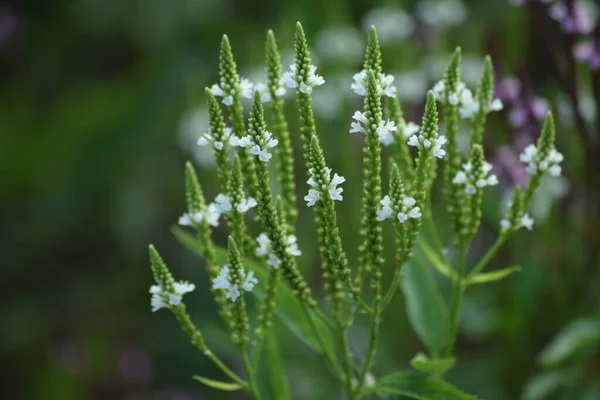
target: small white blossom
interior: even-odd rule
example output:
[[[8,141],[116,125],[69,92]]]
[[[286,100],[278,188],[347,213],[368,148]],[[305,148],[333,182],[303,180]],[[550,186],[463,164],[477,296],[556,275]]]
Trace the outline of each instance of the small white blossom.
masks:
[[[519,219],[516,226],[515,225],[515,230],[524,227],[530,231],[533,229],[534,221],[530,216],[528,213],[524,213]],[[511,228],[511,224],[510,223],[507,219],[504,219],[500,221],[501,228],[503,231],[507,230]]]
[[[233,103],[233,99],[235,95],[235,88],[230,86],[222,80],[221,85],[213,84],[210,90],[213,95],[217,97],[223,97],[222,103],[230,107]],[[246,98],[251,99],[253,95],[254,91],[254,85],[249,80],[245,78],[241,78],[238,85],[238,88],[242,96]]]
[[[191,215],[186,213],[181,216],[178,221],[178,224],[184,226],[192,226],[192,217]]]
[[[258,280],[254,275],[254,271],[250,270],[248,274],[246,276],[242,285],[242,288],[246,291],[251,291],[258,282]]]
[[[245,198],[240,201],[236,208],[239,213],[244,213],[246,212],[257,205],[257,203],[255,199],[251,197],[247,198]]]
[[[229,270],[228,266],[223,266],[220,270],[219,274],[213,281],[213,289],[223,289],[227,290],[230,286],[229,277]]]
[[[441,159],[445,157],[446,151],[442,147],[446,144],[447,140],[445,136],[436,136],[433,140],[433,144],[431,141],[421,134],[415,134],[410,136],[407,142],[409,146],[417,147],[421,144],[425,149],[432,148],[432,152],[434,156]]]
[[[260,161],[267,162],[272,158],[272,154],[267,150],[274,147],[278,145],[278,140],[273,138],[271,132],[265,130],[264,135],[258,142],[254,142],[252,137],[249,135],[243,137],[237,140],[236,145],[239,147],[250,147],[250,153],[255,156],[258,156]]]
[[[394,84],[394,76],[380,73],[377,78],[377,93],[379,96],[396,97],[396,88]],[[366,96],[366,88],[367,72],[368,71],[364,70],[360,72],[353,75],[354,82],[350,86],[353,91],[357,94],[361,96]]]
[[[488,175],[492,168],[491,163],[484,162],[483,169],[481,172],[474,170],[470,163],[463,164],[461,171],[458,171],[452,181],[455,184],[465,186],[465,192],[470,195],[477,193],[477,188],[483,188],[487,186],[493,186],[498,184],[497,176],[493,174],[489,176]]]
[[[152,294],[151,299],[151,303],[152,311],[154,312],[162,308],[169,308],[173,306],[181,305],[181,301],[184,294],[191,292],[195,289],[195,285],[185,281],[181,281],[173,283],[173,290],[172,292],[165,290],[158,285],[152,285],[149,291]]]
[[[231,143],[232,138],[235,138],[235,135],[232,135],[232,129],[227,126],[224,130],[223,141],[217,140],[211,132],[204,133],[198,140],[197,143],[199,146],[203,146],[212,145],[216,149],[221,151],[224,147],[224,141]]]
[[[393,213],[392,205],[391,204],[391,200],[387,194],[380,202],[382,206],[382,208],[376,211],[377,215],[377,221],[382,221],[390,217]]]
[[[276,255],[272,254],[270,254],[267,261],[267,264],[271,265],[273,268],[278,269],[280,264],[280,260],[279,259]]]
[[[562,154],[554,149],[551,149],[545,159],[541,160],[537,147],[533,144],[531,144],[526,147],[524,151],[519,157],[521,162],[528,164],[526,169],[529,174],[534,175],[540,171],[543,173],[547,172],[552,176],[557,177],[561,175],[561,168],[560,164],[564,158]]]
[[[416,201],[413,197],[404,197],[402,201],[401,211],[397,213],[397,217],[400,223],[404,223],[408,218],[415,219],[419,219],[421,216],[420,207],[416,206],[415,207]]]
[[[256,255],[261,256],[268,254],[270,246],[270,241],[268,237],[265,233],[261,233],[257,238],[257,241],[259,245],[256,249]]]
[[[401,121],[402,127],[402,131],[404,138],[408,138],[418,133],[420,129],[419,125],[412,122],[407,123],[403,120]]]
[[[240,85],[239,83],[241,93],[243,97],[250,99],[252,99],[254,94],[254,86],[252,82],[245,78],[241,78],[240,81]]]
[[[296,69],[296,65],[292,64],[290,67],[290,71],[284,73],[282,77],[282,81],[284,85],[290,88],[298,88],[300,92],[307,94],[311,94],[313,87],[322,85],[326,82],[322,76],[316,74],[317,67],[314,65],[310,65],[307,74],[306,81],[304,81],[302,76],[298,75]]]
[[[225,296],[227,299],[231,299],[232,302],[235,302],[240,295],[240,292],[237,284],[233,284],[228,287]]]
[[[381,145],[388,146],[394,142],[394,136],[392,132],[397,132],[398,128],[393,121],[380,121],[379,125],[376,131],[379,137]]]
[[[308,192],[304,199],[309,207],[313,206],[321,197],[320,190],[325,191],[330,199],[339,201],[343,200],[341,193],[343,192],[343,188],[338,188],[337,186],[345,181],[345,178],[335,173],[332,179],[330,176],[332,170],[327,168],[327,183],[323,183],[320,188],[313,170],[310,169],[311,176],[307,182],[312,188]]]
[[[223,194],[220,194],[216,196],[215,201],[217,208],[221,214],[229,212],[232,208],[231,199],[227,196]]]
[[[300,256],[302,253],[298,246],[297,241],[297,237],[294,235],[290,235],[287,237],[287,241],[286,252],[294,256]]]

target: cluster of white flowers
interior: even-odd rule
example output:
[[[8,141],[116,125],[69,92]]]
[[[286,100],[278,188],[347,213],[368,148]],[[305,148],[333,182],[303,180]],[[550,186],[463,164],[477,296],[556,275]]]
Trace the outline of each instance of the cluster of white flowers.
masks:
[[[528,215],[530,214],[524,213],[517,222],[517,226],[513,227],[516,229],[520,229],[518,228],[524,227],[530,231],[533,229],[534,220]],[[506,219],[502,219],[500,223],[501,227],[503,231],[510,229],[511,227],[510,221]]]
[[[414,135],[418,133],[420,129],[420,125],[413,123],[415,122],[410,122],[406,123],[406,121],[402,119],[401,122],[402,129],[402,133],[405,138],[409,138]]]
[[[223,194],[216,195],[215,202],[209,204],[204,212],[199,212],[192,214],[186,213],[181,216],[178,221],[179,225],[186,226],[192,226],[194,222],[198,223],[206,220],[208,224],[216,228],[221,215],[229,213],[232,209],[231,199],[227,196]],[[247,198],[243,198],[236,207],[236,210],[240,213],[245,213],[250,209],[257,205],[256,199],[249,197]]]
[[[301,75],[297,73],[295,64],[290,64],[290,71],[283,73],[282,80],[284,85],[290,88],[299,88],[300,92],[307,94],[312,94],[313,87],[322,85],[326,82],[322,76],[316,74],[317,66],[310,64],[308,72],[306,81],[303,80]],[[302,75],[305,71],[300,71]]]
[[[261,96],[261,101],[264,103],[268,103],[272,100],[271,95],[267,86],[263,83],[259,82],[260,83],[255,83],[253,89],[260,92]],[[280,81],[279,86],[276,90],[275,93],[277,97],[282,97],[286,94],[286,90],[283,86],[283,81]]]
[[[221,212],[217,204],[211,202],[206,208],[204,212],[199,212],[192,214],[186,213],[181,216],[178,221],[179,225],[186,226],[192,226],[194,222],[199,223],[205,220],[210,225],[214,227],[218,227],[220,217],[222,213]]]
[[[213,281],[213,289],[217,290],[219,289],[226,290],[226,298],[234,302],[235,302],[240,295],[240,289],[237,283],[230,283],[229,267],[226,265],[221,268],[218,276]],[[242,271],[243,282],[241,284],[241,288],[245,291],[252,291],[254,287],[258,282],[258,280],[254,275],[254,271],[250,270],[247,276],[243,270]]]
[[[455,184],[465,186],[465,192],[470,195],[476,193],[476,188],[483,188],[487,186],[493,186],[498,184],[497,176],[493,174],[487,177],[493,166],[489,162],[484,162],[482,173],[478,173],[474,171],[470,162],[467,163],[463,164],[461,171],[458,171],[452,181]]]
[[[402,204],[401,211],[397,213],[396,217],[397,217],[400,223],[403,223],[410,218],[413,219],[417,219],[421,217],[420,207],[416,206],[415,207],[416,201],[413,197],[403,197],[401,204]],[[393,215],[394,211],[392,205],[390,197],[386,195],[380,202],[382,208],[377,211],[377,221],[383,221],[389,218]]]
[[[221,80],[221,84],[215,84],[209,89],[214,96],[223,98],[222,103],[230,107],[233,103],[233,99],[235,92],[235,88],[229,85],[228,83]],[[239,89],[243,97],[250,99],[252,98],[254,91],[254,84],[246,78],[241,78],[239,84]]]
[[[378,126],[376,128],[376,132],[379,137],[381,144],[387,146],[394,142],[394,137],[392,132],[397,132],[398,128],[393,121],[390,120],[386,121],[380,121]],[[355,133],[359,132],[366,133],[365,125],[369,122],[368,121],[364,114],[359,111],[356,111],[353,116],[354,122],[351,123],[350,133]]]
[[[197,144],[200,146],[204,146],[211,145],[218,150],[222,150],[224,146],[224,142],[217,140],[210,131],[205,133],[198,139]],[[228,141],[231,146],[232,140],[235,144],[235,140],[238,138],[232,134],[232,130],[229,126],[224,129],[224,140]]]
[[[534,175],[538,173],[538,171],[547,172],[552,176],[557,177],[561,175],[561,168],[560,164],[564,158],[562,154],[554,149],[551,149],[545,159],[541,159],[537,147],[533,144],[531,144],[526,147],[524,151],[520,156],[520,161],[527,164],[527,168],[526,169],[529,174]]]
[[[257,256],[264,256],[268,254],[267,264],[271,265],[274,268],[279,268],[280,260],[275,254],[271,253],[271,242],[265,233],[261,233],[257,238],[258,246],[255,251]],[[300,256],[302,253],[298,246],[297,241],[297,237],[294,235],[289,235],[286,239],[287,244],[286,249],[287,253],[293,256]]]
[[[447,100],[451,105],[458,106],[459,115],[464,119],[469,119],[479,110],[480,105],[474,98],[472,93],[463,82],[459,82],[457,85],[456,91],[448,94],[448,98]],[[435,98],[439,101],[444,98],[445,90],[445,84],[443,80],[436,83],[432,89]],[[502,102],[496,98],[490,103],[490,111],[497,111],[502,110],[503,106]]]
[[[394,76],[381,73],[378,77],[377,88],[377,92],[379,96],[396,97],[396,87],[394,84]],[[351,85],[351,89],[357,94],[361,96],[366,96],[366,88],[367,72],[368,71],[364,70],[360,72],[353,75],[353,79],[354,81]]]
[[[432,150],[435,157],[442,159],[446,155],[446,151],[442,147],[447,141],[446,137],[442,135],[433,138],[433,142],[425,137],[421,134],[416,135],[416,133],[409,137],[407,142],[409,146],[417,147],[420,144],[425,148],[433,147]]]
[[[253,155],[258,156],[260,160],[264,162],[268,162],[272,158],[272,154],[267,149],[277,146],[278,140],[273,138],[271,132],[265,130],[264,137],[258,142],[254,142],[252,136],[248,135],[241,138],[234,137],[230,140],[230,144],[235,147],[250,147],[250,153]]]
[[[169,308],[181,304],[182,297],[186,293],[191,292],[195,289],[195,285],[186,281],[174,282],[173,292],[164,291],[159,285],[152,285],[149,292],[152,294],[151,303],[152,311],[154,312],[162,308]]]
[[[342,201],[343,199],[341,193],[343,192],[343,188],[339,188],[336,186],[346,181],[345,178],[335,173],[332,179],[331,176],[331,169],[327,167],[327,181],[329,182],[327,185],[323,184],[319,189],[319,185],[315,179],[315,177],[313,169],[310,170],[311,176],[307,182],[312,187],[304,198],[308,207],[313,206],[321,197],[320,189],[327,192],[329,197],[333,200]]]

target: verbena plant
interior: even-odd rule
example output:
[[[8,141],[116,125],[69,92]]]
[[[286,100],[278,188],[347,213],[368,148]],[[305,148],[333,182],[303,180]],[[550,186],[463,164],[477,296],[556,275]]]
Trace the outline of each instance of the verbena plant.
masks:
[[[176,282],[155,248],[150,245],[150,258],[156,284],[150,289],[153,312],[164,307],[173,313],[195,346],[229,378],[229,383],[196,376],[205,385],[224,390],[245,390],[254,399],[266,398],[255,382],[260,357],[270,357],[277,340],[271,331],[274,314],[310,347],[321,353],[348,399],[358,399],[374,394],[395,394],[421,399],[466,399],[475,398],[443,381],[443,375],[455,365],[454,351],[458,317],[465,290],[471,285],[497,281],[519,269],[514,267],[488,272],[483,271],[504,242],[522,227],[532,229],[533,221],[527,213],[532,197],[544,175],[559,175],[562,156],[554,148],[554,121],[548,113],[538,144],[529,146],[521,156],[532,178],[524,189],[516,187],[504,218],[499,224],[498,238],[478,263],[467,269],[466,254],[481,222],[483,189],[498,182],[485,158],[482,141],[487,114],[503,107],[493,96],[493,71],[490,57],[486,58],[479,86],[473,94],[460,79],[460,49],[456,50],[441,81],[428,93],[421,126],[404,121],[392,76],[383,73],[381,53],[375,28],[370,30],[363,70],[355,75],[351,88],[365,100],[363,110],[355,112],[349,132],[364,135],[363,176],[363,185],[359,258],[351,264],[346,255],[336,219],[336,201],[342,201],[344,178],[330,169],[323,154],[311,104],[311,91],[325,82],[312,65],[303,29],[298,23],[295,40],[295,63],[283,74],[274,34],[269,31],[266,43],[266,84],[253,84],[239,77],[227,36],[222,37],[218,83],[206,89],[211,129],[197,143],[211,147],[217,163],[217,176],[222,192],[208,205],[193,167],[188,162],[185,173],[187,210],[178,223],[193,229],[195,236],[178,227],[174,231],[180,241],[205,259],[211,287],[224,323],[241,358],[243,376],[236,374],[213,352],[187,313],[182,296],[196,287],[189,282]],[[307,179],[305,203],[312,210],[317,228],[315,245],[319,250],[327,299],[317,300],[297,265],[296,258],[300,253],[295,237],[295,223],[298,215],[293,154],[283,105],[286,89],[295,91],[300,123],[300,134]],[[410,323],[429,352],[416,354],[411,363],[418,373],[392,373],[376,379],[372,372],[383,313],[401,286],[405,295]],[[456,254],[445,251],[433,220],[430,200],[433,183],[438,175],[443,186]],[[346,336],[360,313],[370,317],[369,340],[363,355],[352,352]],[[271,372],[270,398],[291,398],[281,370]],[[392,223],[395,233],[394,260],[384,260],[382,223]],[[458,151],[457,140],[460,118],[470,123],[470,149],[465,160]],[[381,146],[394,146],[390,177],[385,196],[382,181]],[[224,248],[213,242],[212,231],[223,217],[230,235]],[[448,303],[443,297],[433,275],[434,269],[449,279],[453,289]],[[247,296],[256,295],[256,320],[249,322]],[[256,221],[248,221],[244,215],[254,207],[261,233],[254,236]],[[247,123],[244,119],[242,97],[253,98]],[[438,134],[438,105],[443,108],[444,136]],[[381,279],[384,269],[393,269],[393,278],[388,285]],[[276,162],[274,183],[269,172],[271,162]],[[267,105],[271,123],[265,121],[263,103]],[[231,128],[225,122],[222,106],[226,108]],[[279,195],[275,198],[271,188],[277,184]]]

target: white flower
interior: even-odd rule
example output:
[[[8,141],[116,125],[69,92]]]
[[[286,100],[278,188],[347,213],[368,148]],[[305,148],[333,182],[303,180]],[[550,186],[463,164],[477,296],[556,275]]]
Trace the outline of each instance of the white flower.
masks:
[[[230,85],[221,80],[221,85],[213,84],[210,90],[213,95],[217,97],[223,97],[222,103],[230,107],[233,103],[233,99],[235,95],[235,87],[230,87]],[[249,80],[245,78],[241,78],[238,84],[238,88],[240,92],[243,97],[251,99],[253,95],[254,91],[254,85]]]
[[[226,299],[231,299],[234,303],[240,295],[240,292],[237,284],[233,284],[226,289],[227,291],[225,295]]]
[[[396,88],[394,84],[394,76],[380,73],[377,78],[377,94],[380,96],[395,97],[396,93]],[[360,72],[353,75],[354,82],[350,85],[351,89],[357,94],[361,96],[366,96],[366,86],[367,74],[366,69]]]
[[[260,161],[267,162],[272,158],[272,154],[267,149],[277,146],[279,140],[272,138],[272,133],[268,131],[264,131],[264,135],[260,138],[258,142],[255,142],[253,138],[249,135],[245,136],[241,138],[236,142],[239,147],[250,147],[250,153],[255,156],[258,156]]]
[[[239,85],[242,96],[249,99],[252,99],[254,94],[254,86],[252,82],[245,78],[241,78],[240,81]]]
[[[525,148],[524,152],[520,154],[520,161],[527,164],[527,172],[533,175],[537,174],[540,170],[543,174],[547,171],[551,176],[558,177],[562,171],[560,165],[564,158],[562,154],[554,149],[551,149],[545,159],[540,159],[539,151],[535,145],[531,144]]]
[[[229,197],[223,194],[219,194],[215,199],[216,206],[220,213],[226,213],[230,211],[232,209],[231,200]]]
[[[499,111],[503,109],[503,104],[501,100],[497,98],[495,99],[494,99],[490,105],[490,110],[493,111]]]
[[[192,217],[191,215],[186,213],[181,216],[178,221],[178,224],[184,226],[192,226]]]
[[[380,121],[379,125],[376,131],[379,137],[380,141],[382,145],[387,146],[394,142],[394,137],[392,132],[397,132],[398,129],[393,121],[383,122],[385,121]]]
[[[225,289],[225,290],[229,289],[230,285],[229,278],[229,269],[227,266],[223,266],[220,271],[218,276],[213,280],[213,289]]]
[[[222,139],[218,140],[214,137],[213,133],[209,132],[205,133],[198,139],[197,144],[200,146],[212,145],[215,149],[219,150],[223,150],[224,146],[224,142],[228,142],[231,143],[233,137],[234,139],[236,135],[232,135],[232,129],[227,126],[224,130]]]
[[[477,188],[481,189],[487,186],[493,186],[499,183],[496,175],[487,176],[493,166],[489,163],[485,162],[481,171],[475,171],[470,163],[463,164],[462,170],[457,172],[452,181],[455,184],[465,186],[465,192],[470,195],[477,193]]]
[[[279,268],[280,262],[279,258],[275,255],[274,254],[270,254],[267,261],[267,264],[271,265],[272,267],[276,269]]]
[[[242,287],[245,291],[251,291],[258,282],[258,280],[254,275],[254,271],[252,270],[251,269],[245,278]]]
[[[307,206],[310,207],[314,205],[320,198],[320,192],[314,189],[309,189],[308,194],[303,199],[307,202]]]
[[[294,256],[300,256],[302,253],[299,248],[297,242],[297,237],[294,235],[289,235],[287,238],[287,243],[286,252]]]
[[[377,215],[377,221],[382,221],[390,217],[393,213],[392,205],[391,204],[391,200],[387,194],[380,202],[382,206],[382,208],[376,211]]]
[[[432,148],[432,152],[434,156],[441,159],[445,157],[446,151],[442,147],[446,144],[447,140],[445,136],[437,136],[437,133],[434,133],[434,137],[431,140],[420,134],[417,135],[416,133],[409,137],[407,143],[409,146],[418,147],[420,143],[425,149]]]
[[[309,65],[309,69],[306,73],[306,81],[303,76],[297,74],[296,65],[292,64],[289,72],[285,72],[282,77],[282,81],[284,85],[290,88],[298,88],[299,91],[303,93],[308,94],[312,93],[313,87],[322,85],[326,82],[323,77],[316,74],[317,67],[314,65]]]
[[[258,256],[262,256],[266,255],[269,251],[270,245],[270,241],[268,237],[265,233],[261,233],[257,238],[257,241],[259,245],[256,249],[256,251],[255,251]]]
[[[195,289],[195,285],[185,281],[178,282],[174,282],[173,287],[173,291],[164,290],[158,285],[152,285],[149,292],[152,294],[151,299],[151,303],[152,311],[154,312],[162,308],[169,308],[172,306],[180,305],[183,295],[192,291]]]
[[[529,214],[526,213],[521,217],[520,222],[521,226],[522,226],[531,231],[533,227],[534,221],[529,215]]]
[[[534,221],[530,216],[528,213],[524,213],[518,220],[516,226],[513,228],[518,229],[522,227],[524,227],[530,231],[533,229]],[[503,231],[507,230],[511,228],[511,224],[510,223],[507,219],[504,219],[500,221],[501,228]]]
[[[433,152],[434,156],[440,159],[444,158],[446,154],[446,152],[442,147],[447,141],[446,137],[442,135],[435,138],[432,152]]]
[[[421,217],[420,207],[416,206],[415,207],[416,201],[413,197],[406,197],[402,199],[401,209],[399,213],[398,211],[397,217],[400,223],[404,223],[407,219],[411,218],[413,219],[417,219]]]
[[[216,204],[209,204],[207,207],[206,211],[203,215],[203,216],[208,224],[214,227],[218,227],[218,221],[221,215],[221,213],[219,209]],[[194,217],[195,221],[196,219],[196,214]]]
[[[265,84],[261,83],[257,83],[254,85],[254,89],[260,92],[261,96],[261,100],[263,103],[267,103],[271,101],[271,96],[269,92],[268,88]]]
[[[408,124],[403,120],[401,121],[402,127],[402,133],[405,138],[408,138],[419,132],[420,128],[421,127],[413,122],[409,122]]]
[[[313,169],[310,170],[311,176],[307,182],[312,187],[304,198],[307,202],[307,206],[310,207],[314,205],[321,197],[320,190],[326,192],[327,196],[333,200],[340,201],[344,199],[341,195],[343,188],[338,188],[337,186],[345,181],[345,178],[335,173],[332,179],[331,177],[330,179],[331,169],[328,168],[326,172],[327,178],[327,182],[317,182],[319,177],[315,175]]]
[[[255,199],[251,197],[247,198],[245,198],[240,201],[236,208],[239,213],[244,213],[246,212],[257,205],[257,203]]]

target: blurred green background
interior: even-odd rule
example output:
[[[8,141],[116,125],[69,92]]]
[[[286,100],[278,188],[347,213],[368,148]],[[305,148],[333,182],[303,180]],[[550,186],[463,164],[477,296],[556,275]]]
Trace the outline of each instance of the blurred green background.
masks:
[[[473,88],[478,80],[483,54],[491,54],[495,64],[498,94],[506,108],[489,119],[484,146],[502,182],[485,198],[483,226],[471,252],[474,260],[493,242],[510,188],[523,181],[523,171],[514,158],[525,145],[537,138],[541,117],[548,108],[557,112],[557,148],[565,154],[564,179],[547,182],[534,203],[535,230],[518,233],[491,264],[492,269],[520,263],[524,271],[503,281],[468,291],[461,317],[458,365],[448,380],[485,399],[516,399],[544,369],[537,357],[563,326],[580,317],[597,321],[599,287],[598,160],[596,113],[598,106],[593,84],[599,73],[574,62],[573,45],[596,35],[592,29],[567,34],[539,0],[520,6],[501,0],[350,1],[120,0],[0,1],[0,399],[191,399],[244,398],[236,394],[222,394],[190,380],[193,374],[219,378],[219,373],[192,347],[169,312],[150,313],[148,289],[152,282],[147,255],[147,243],[155,243],[178,278],[193,280],[199,288],[186,298],[193,317],[213,348],[236,369],[240,367],[216,312],[201,263],[178,245],[169,230],[184,210],[183,167],[187,158],[195,162],[208,200],[219,193],[210,155],[194,144],[207,125],[203,89],[217,81],[218,51],[222,34],[227,32],[242,76],[261,81],[266,29],[274,29],[286,67],[291,61],[295,21],[301,21],[309,37],[313,59],[327,83],[314,91],[318,130],[330,165],[348,179],[339,218],[350,260],[356,256],[360,182],[361,140],[348,134],[351,114],[361,106],[361,98],[350,93],[351,74],[360,70],[367,26],[376,24],[383,48],[385,72],[394,74],[407,118],[419,124],[426,90],[441,77],[452,50],[459,44],[463,50],[463,80]],[[278,332],[286,363],[286,372],[296,398],[339,398],[318,358],[282,327]],[[401,294],[387,312],[374,374],[409,368],[409,360],[422,348],[407,322]],[[600,360],[591,341],[556,370],[578,375],[560,375],[551,398],[600,398]],[[319,294],[322,284],[314,248],[311,215],[303,205],[298,227],[302,269]],[[360,321],[350,340],[356,348],[363,348],[367,333],[366,321]],[[297,116],[292,99],[287,103],[294,144],[298,144]],[[577,2],[594,28],[596,9],[593,2]],[[300,162],[296,165],[299,195],[306,190]],[[388,261],[391,257],[392,236],[388,234]],[[439,208],[440,224],[444,224],[443,210]]]

